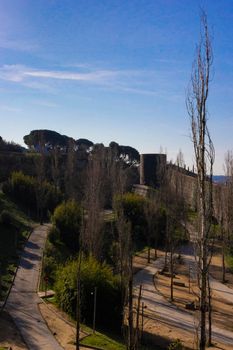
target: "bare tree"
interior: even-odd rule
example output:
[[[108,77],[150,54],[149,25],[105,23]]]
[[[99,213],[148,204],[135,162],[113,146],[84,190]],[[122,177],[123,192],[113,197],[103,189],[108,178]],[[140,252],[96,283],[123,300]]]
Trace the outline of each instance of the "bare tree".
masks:
[[[157,256],[156,245],[157,238],[156,235],[157,234],[156,229],[157,222],[158,216],[158,204],[156,200],[156,198],[148,198],[145,203],[144,207],[144,211],[147,224],[147,232],[146,236],[147,238],[147,262],[150,263],[151,259],[151,250],[152,240],[154,240],[155,257]]]
[[[104,150],[103,148],[98,148],[90,157],[88,162],[87,177],[85,196],[84,200],[87,213],[87,217],[85,230],[84,237],[84,249],[86,249],[88,253],[94,255],[97,259],[101,259],[101,254],[103,239],[103,223],[104,193],[105,166]]]
[[[224,196],[225,210],[224,225],[226,232],[227,237],[226,237],[229,242],[230,240],[231,232],[233,228],[233,152],[229,150],[226,154],[225,159],[225,170],[226,182],[224,188]]]
[[[50,152],[51,162],[51,171],[53,183],[56,189],[56,192],[60,187],[60,173],[59,154],[59,150],[56,144]]]
[[[196,241],[198,254],[197,258],[200,282],[200,332],[199,349],[204,350],[206,347],[206,315],[208,302],[207,297],[207,282],[209,269],[208,246],[211,225],[212,201],[212,185],[211,185],[214,157],[214,149],[207,125],[207,101],[209,93],[210,73],[213,59],[211,41],[209,34],[206,14],[202,11],[201,18],[201,37],[199,45],[197,46],[196,57],[193,66],[190,88],[188,93],[186,103],[191,122],[192,138],[194,149],[197,173],[198,216],[198,232]],[[209,180],[206,175],[210,176]]]
[[[215,215],[218,221],[220,229],[221,248],[222,262],[222,282],[225,283],[226,281],[226,273],[225,258],[225,254],[227,243],[227,237],[226,233],[227,219],[226,221],[227,213],[227,188],[226,184],[217,184],[215,188],[215,200],[214,198],[215,206]]]
[[[42,136],[39,142],[39,153],[35,155],[34,160],[37,181],[36,192],[37,212],[37,217],[40,222],[40,224],[43,224],[44,216],[45,193],[45,186],[43,186],[46,179],[46,154],[45,144],[44,140]]]
[[[170,298],[172,302],[174,300],[173,289],[173,283],[175,271],[175,261],[174,257],[179,243],[184,237],[184,230],[185,232],[184,224],[186,213],[185,198],[183,188],[183,175],[182,171],[183,159],[182,153],[180,152],[177,159],[177,165],[174,167],[170,167],[167,171],[167,183],[166,200],[165,202],[167,214],[166,221],[166,232],[168,243],[170,262],[170,273],[171,277],[170,282]]]
[[[67,158],[65,174],[65,191],[68,198],[75,199],[75,198],[77,194],[75,188],[75,179],[77,175],[75,170],[76,156],[75,149],[75,145],[73,140],[69,140],[69,142],[67,150]]]

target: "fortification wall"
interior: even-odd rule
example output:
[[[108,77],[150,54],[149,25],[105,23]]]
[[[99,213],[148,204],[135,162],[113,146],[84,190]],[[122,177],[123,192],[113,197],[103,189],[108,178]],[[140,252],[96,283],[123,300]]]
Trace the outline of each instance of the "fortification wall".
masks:
[[[173,186],[177,185],[177,181],[179,182],[180,190],[182,190],[183,195],[188,205],[193,209],[197,209],[197,175],[193,172],[188,169],[182,168],[175,165],[166,163],[166,154],[141,154],[140,157],[140,185],[138,185],[133,189],[138,193],[144,196],[148,195],[150,187],[154,188],[158,188],[164,183],[165,175],[168,175],[169,181]],[[214,183],[213,186],[213,202],[215,216],[219,209],[218,206],[218,196],[219,186]]]

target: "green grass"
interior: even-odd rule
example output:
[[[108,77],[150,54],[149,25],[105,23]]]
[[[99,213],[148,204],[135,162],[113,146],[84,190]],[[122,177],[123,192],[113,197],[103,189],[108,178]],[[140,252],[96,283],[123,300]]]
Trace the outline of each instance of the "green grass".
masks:
[[[97,348],[105,350],[126,350],[126,346],[122,339],[118,336],[110,334],[106,334],[102,333],[96,331],[95,334],[92,334],[92,329],[83,324],[82,323],[81,327],[83,331],[90,334],[90,335],[84,338],[80,343],[88,346],[98,347]],[[154,345],[153,346],[147,345],[139,345],[139,350],[162,350],[162,348]]]
[[[12,215],[19,226],[27,228],[31,226],[32,222],[23,211],[4,194],[1,191],[0,194],[0,213],[4,208],[4,210],[8,210]]]
[[[95,334],[92,334],[92,329],[84,325],[81,326],[82,330],[88,333],[90,333],[90,335],[84,338],[80,343],[86,345],[91,346],[95,346],[101,349],[106,350],[125,350],[126,348],[123,342],[119,339],[117,339],[114,335],[114,338],[105,334],[96,331]]]

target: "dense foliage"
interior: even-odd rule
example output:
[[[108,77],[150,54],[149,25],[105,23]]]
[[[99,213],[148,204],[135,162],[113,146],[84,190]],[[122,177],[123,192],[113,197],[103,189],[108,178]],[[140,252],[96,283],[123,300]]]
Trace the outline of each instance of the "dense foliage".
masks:
[[[34,148],[35,149],[38,147],[43,144],[43,145],[48,144],[52,146],[57,146],[64,147],[68,146],[69,141],[71,140],[75,141],[73,139],[65,135],[62,135],[54,131],[44,129],[40,130],[35,130],[31,131],[29,135],[25,135],[24,137],[24,141],[26,145],[30,148]]]
[[[139,248],[142,245],[146,243],[146,225],[147,225],[144,208],[146,202],[145,198],[139,195],[132,193],[127,193],[121,196],[117,196],[115,199],[117,209],[122,208],[126,220],[130,222],[131,226],[132,236],[132,240],[135,248]]]
[[[81,207],[74,200],[70,200],[60,204],[55,210],[53,215],[52,220],[54,227],[54,231],[53,231],[55,239],[59,239],[71,252],[75,252],[77,253],[79,245],[79,239],[81,227],[81,223],[82,211]]]
[[[41,184],[38,183],[37,179],[31,176],[26,175],[21,172],[13,172],[10,179],[4,183],[2,188],[4,193],[8,195],[11,199],[20,204],[29,212],[33,215],[37,214],[38,206],[38,196],[42,197],[43,203],[43,215],[45,219],[49,212],[53,212],[54,209],[61,200],[62,196],[60,192],[52,185],[46,181]]]
[[[131,164],[135,164],[139,163],[140,159],[140,155],[138,151],[134,148],[130,146],[119,145],[119,144],[113,141],[109,144],[109,146],[114,152],[117,157],[122,159],[127,163]]]
[[[0,298],[4,298],[12,282],[12,278],[14,274],[14,270],[18,262],[18,253],[22,247],[25,241],[25,238],[28,236],[30,228],[30,223],[28,219],[24,213],[2,193],[0,191],[0,275],[1,279]]]
[[[96,324],[109,328],[120,328],[122,316],[121,297],[120,286],[118,276],[114,276],[109,266],[98,262],[92,257],[90,257],[83,260],[81,264],[81,313],[82,319],[91,324],[93,317],[94,289],[97,288],[96,309]],[[68,261],[65,266],[60,268],[57,272],[57,277],[55,286],[57,302],[62,309],[74,318],[76,317],[77,278],[78,260],[74,260],[72,261]]]

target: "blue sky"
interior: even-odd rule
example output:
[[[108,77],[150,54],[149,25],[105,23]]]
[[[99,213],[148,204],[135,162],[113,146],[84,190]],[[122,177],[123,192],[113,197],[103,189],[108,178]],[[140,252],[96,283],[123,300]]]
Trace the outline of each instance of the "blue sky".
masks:
[[[0,0],[0,118],[1,126],[0,135],[5,139],[23,144],[23,137],[33,129],[44,128],[51,129],[76,138],[87,138],[95,142],[102,142],[106,145],[113,140],[121,144],[130,145],[138,149],[140,153],[158,152],[161,148],[168,153],[168,159],[174,159],[181,148],[187,165],[192,166],[193,158],[189,121],[185,105],[185,96],[190,77],[191,69],[200,27],[199,21],[200,5],[205,8],[213,38],[214,63],[209,102],[209,127],[216,151],[215,174],[223,173],[224,153],[233,147],[232,135],[233,123],[233,0],[211,0],[199,2],[195,0],[9,0]]]

